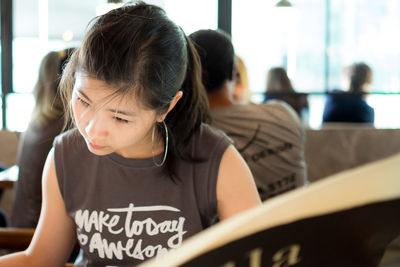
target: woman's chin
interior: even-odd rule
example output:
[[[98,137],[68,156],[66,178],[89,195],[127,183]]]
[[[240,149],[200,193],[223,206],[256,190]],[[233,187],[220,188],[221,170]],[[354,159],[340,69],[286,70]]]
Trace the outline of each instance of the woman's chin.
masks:
[[[89,151],[94,154],[98,156],[102,156],[107,155],[112,153],[113,152],[105,151],[94,150],[90,148],[89,147]]]
[[[107,147],[105,147],[95,146],[90,143],[88,145],[87,143],[88,150],[92,153],[96,155],[101,156],[109,154],[113,152],[114,151],[109,151],[111,150]]]

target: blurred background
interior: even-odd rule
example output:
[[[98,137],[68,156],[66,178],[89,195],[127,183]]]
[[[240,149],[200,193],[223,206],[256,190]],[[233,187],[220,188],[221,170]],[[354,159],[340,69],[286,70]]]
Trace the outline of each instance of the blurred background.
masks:
[[[308,94],[309,109],[305,123],[311,128],[320,128],[326,93],[331,90],[344,87],[343,68],[354,62],[364,61],[373,69],[373,80],[366,100],[375,110],[375,128],[400,128],[400,99],[400,0],[253,0],[249,1],[237,0],[156,0],[144,2],[152,3],[162,6],[170,17],[188,34],[199,29],[209,28],[213,29],[220,28],[230,33],[237,53],[243,60],[247,68],[249,84],[253,102],[262,102],[266,84],[267,71],[272,67],[281,66],[285,68],[296,92]],[[36,81],[40,61],[49,51],[78,46],[91,19],[122,1],[78,0],[1,0],[1,114],[0,118],[2,127],[14,131],[24,131],[28,124],[34,103],[32,91]]]

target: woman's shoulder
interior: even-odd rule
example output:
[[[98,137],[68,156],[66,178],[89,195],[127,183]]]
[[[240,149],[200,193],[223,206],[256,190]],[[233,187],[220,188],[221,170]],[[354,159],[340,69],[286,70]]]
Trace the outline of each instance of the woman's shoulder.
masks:
[[[197,151],[204,151],[206,154],[219,149],[225,151],[228,146],[233,143],[231,139],[221,130],[217,129],[206,123],[202,123],[198,129],[194,133],[192,137],[192,142],[194,142]]]
[[[211,141],[215,140],[215,141],[219,140],[223,140],[225,139],[229,140],[229,138],[222,130],[215,128],[209,124],[205,123],[202,123],[199,128],[195,133],[196,134],[194,135],[203,140]]]
[[[72,129],[66,131],[60,134],[54,139],[54,143],[53,144],[56,148],[61,146],[64,147],[74,147],[78,144],[84,143],[82,137],[79,132],[76,128],[72,128]]]

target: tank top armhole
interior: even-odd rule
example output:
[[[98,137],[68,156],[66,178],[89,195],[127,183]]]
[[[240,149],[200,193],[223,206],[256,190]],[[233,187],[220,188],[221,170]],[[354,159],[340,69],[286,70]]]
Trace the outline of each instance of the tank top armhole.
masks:
[[[58,182],[60,192],[63,199],[64,200],[65,195],[64,186],[63,163],[62,165],[63,159],[63,145],[62,138],[63,137],[60,136],[56,137],[53,144],[54,162],[57,180]]]
[[[219,168],[224,154],[228,148],[232,143],[228,137],[221,137],[219,141],[216,145],[214,150],[212,151],[213,157],[211,165],[211,169],[212,173],[210,173],[208,181],[207,199],[209,207],[214,207],[217,209],[210,213],[218,213],[217,187],[218,178],[219,172]],[[209,214],[209,216],[213,216],[215,214]]]

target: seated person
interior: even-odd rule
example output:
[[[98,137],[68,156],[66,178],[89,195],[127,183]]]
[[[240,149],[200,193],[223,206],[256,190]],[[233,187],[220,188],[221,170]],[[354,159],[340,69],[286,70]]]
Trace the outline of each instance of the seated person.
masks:
[[[355,63],[347,70],[350,82],[348,92],[336,90],[332,91],[332,94],[328,95],[325,105],[323,115],[323,123],[332,122],[366,123],[374,124],[374,109],[368,105],[364,98],[365,98],[364,93],[369,92],[369,87],[372,81],[372,70],[366,63]]]
[[[247,69],[242,59],[238,56],[236,56],[236,81],[234,89],[234,98],[236,103],[247,103],[250,101],[251,97],[251,93],[249,87],[247,73]]]
[[[308,117],[307,119],[306,115],[308,112],[309,107],[308,103],[307,94],[302,94],[296,93],[289,78],[285,69],[281,67],[274,67],[269,70],[267,77],[267,81],[264,102],[273,99],[278,99],[284,101],[290,105],[297,113],[304,122],[307,122]]]
[[[211,125],[222,130],[232,138],[237,148],[248,164],[252,172],[262,200],[266,200],[271,197],[306,184],[306,166],[304,156],[305,131],[295,111],[288,105],[281,101],[272,101],[260,104],[236,104],[233,95],[233,91],[235,84],[235,56],[234,49],[229,36],[219,31],[207,30],[200,30],[190,35],[191,39],[196,43],[203,67],[202,76],[203,82],[207,92],[212,120]]]
[[[36,102],[28,129],[21,135],[17,155],[17,164],[19,167],[19,175],[14,197],[10,223],[12,227],[25,228],[32,228],[36,227],[40,213],[42,198],[41,188],[43,167],[47,156],[52,146],[54,138],[62,131],[64,123],[63,115],[64,111],[61,99],[58,94],[58,88],[63,66],[66,62],[68,56],[72,53],[72,49],[68,49],[57,52],[55,51],[50,52],[43,58],[40,66],[38,79],[33,91],[33,94]]]

